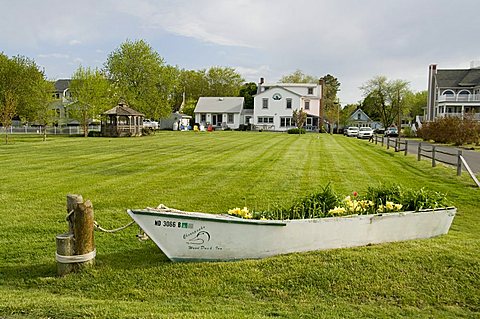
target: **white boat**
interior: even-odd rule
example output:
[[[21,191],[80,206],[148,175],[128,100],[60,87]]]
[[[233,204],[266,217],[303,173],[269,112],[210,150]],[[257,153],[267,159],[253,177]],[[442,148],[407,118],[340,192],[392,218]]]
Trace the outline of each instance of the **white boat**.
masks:
[[[182,211],[168,208],[162,205],[158,207],[139,210],[128,210],[128,213],[134,220],[165,254],[172,261],[224,261],[262,258],[281,254],[350,247],[434,237],[447,233],[456,213],[456,208],[452,207],[433,210],[424,210],[417,212],[404,212],[309,219],[283,220],[260,220],[244,219],[231,216]]]

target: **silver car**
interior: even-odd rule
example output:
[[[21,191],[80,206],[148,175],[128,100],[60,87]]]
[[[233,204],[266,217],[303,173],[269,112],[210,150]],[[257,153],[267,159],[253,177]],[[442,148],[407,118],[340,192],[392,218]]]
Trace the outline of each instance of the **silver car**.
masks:
[[[373,129],[369,127],[361,127],[358,132],[357,138],[358,137],[360,139],[366,138],[368,139],[372,137],[374,132],[373,133]]]
[[[348,127],[346,131],[346,136],[351,137],[353,136],[354,137],[358,136],[359,130],[359,128],[357,127]]]

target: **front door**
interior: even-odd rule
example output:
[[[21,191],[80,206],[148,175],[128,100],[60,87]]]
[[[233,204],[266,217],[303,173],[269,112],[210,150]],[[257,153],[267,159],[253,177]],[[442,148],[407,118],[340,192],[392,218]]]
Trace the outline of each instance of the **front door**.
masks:
[[[212,117],[212,122],[213,126],[216,126],[217,124],[217,114],[213,114]]]

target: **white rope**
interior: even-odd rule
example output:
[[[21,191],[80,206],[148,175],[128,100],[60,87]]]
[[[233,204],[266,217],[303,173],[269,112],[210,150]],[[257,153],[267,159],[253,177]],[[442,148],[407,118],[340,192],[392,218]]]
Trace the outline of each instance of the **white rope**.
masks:
[[[56,254],[56,260],[60,263],[68,264],[71,263],[79,263],[88,261],[94,259],[96,255],[96,249],[95,249],[91,252],[86,254],[80,255],[67,256]]]
[[[99,230],[103,232],[109,233],[113,233],[124,229],[130,226],[136,222],[134,221],[132,221],[126,225],[115,229],[109,230],[102,227],[95,221],[94,222],[94,227]]]

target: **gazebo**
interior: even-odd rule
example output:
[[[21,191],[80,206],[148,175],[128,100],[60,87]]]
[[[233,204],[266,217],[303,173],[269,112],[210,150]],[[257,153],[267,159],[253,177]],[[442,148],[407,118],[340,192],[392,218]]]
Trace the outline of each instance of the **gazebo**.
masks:
[[[102,117],[101,124],[102,135],[111,137],[134,136],[141,136],[142,133],[144,114],[132,109],[122,102],[120,102],[117,106],[103,113]]]

